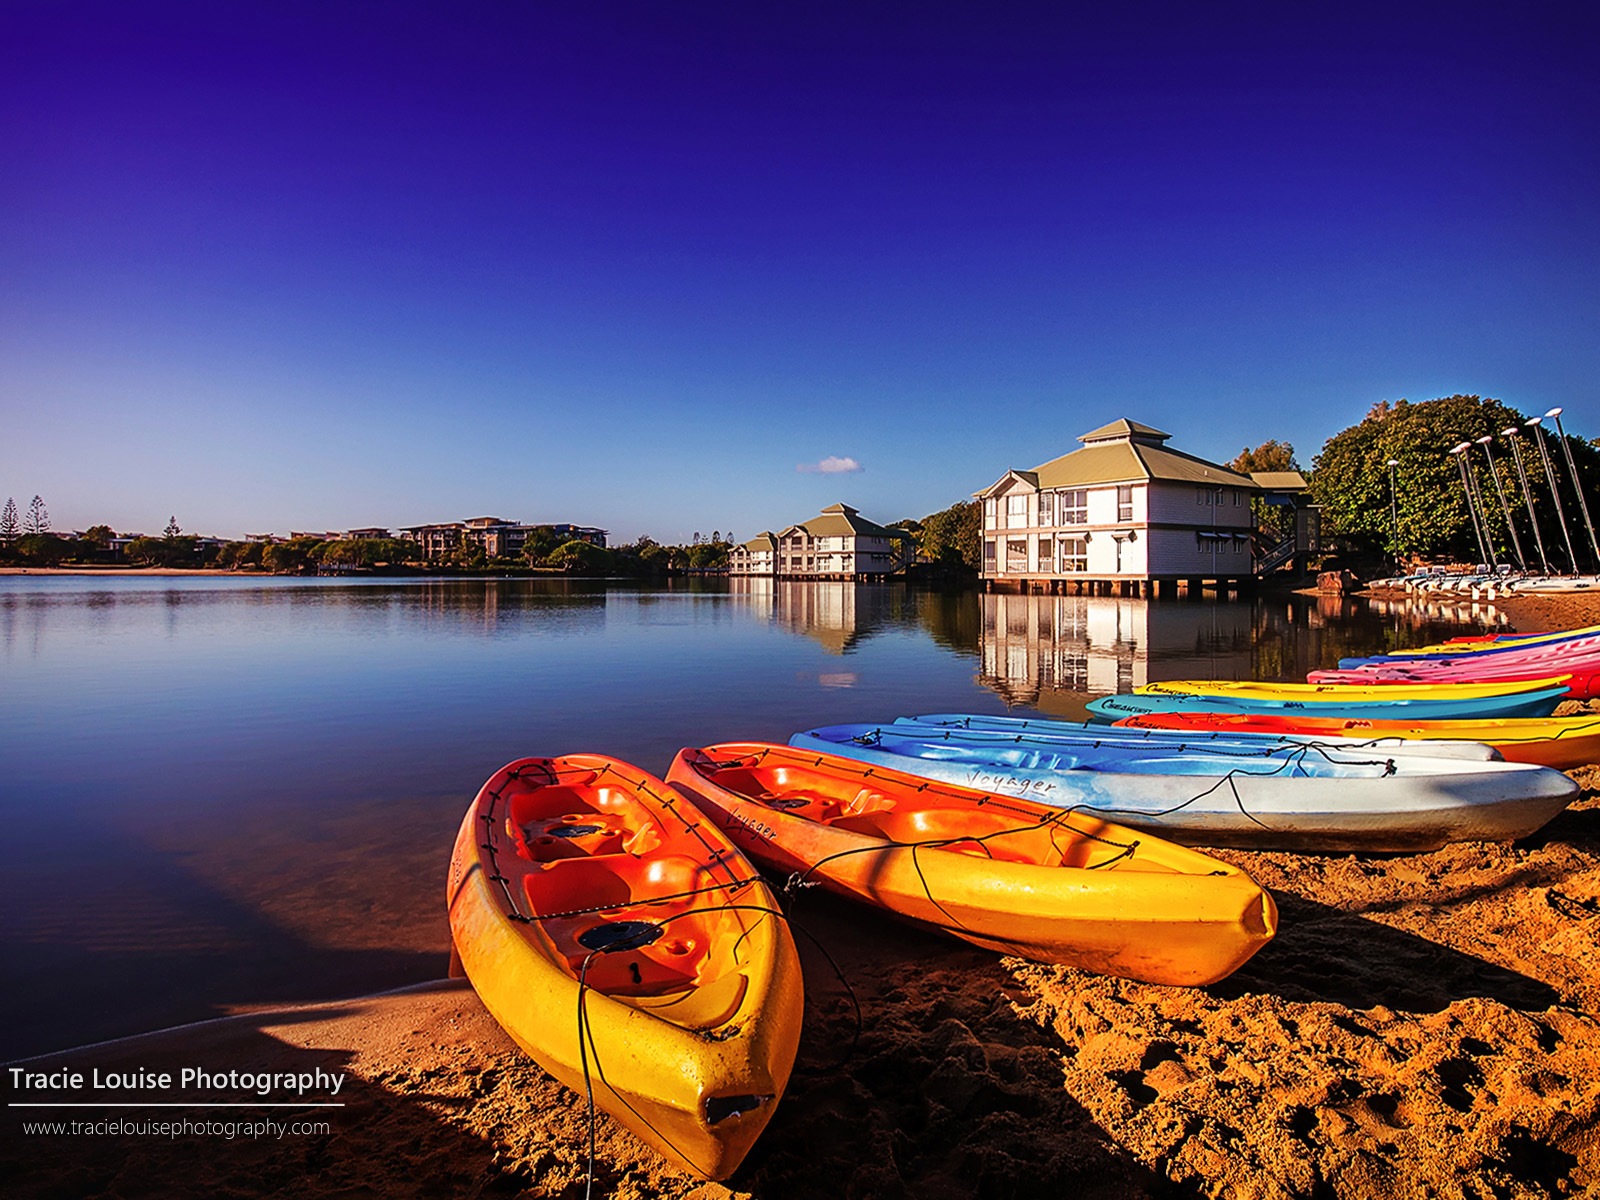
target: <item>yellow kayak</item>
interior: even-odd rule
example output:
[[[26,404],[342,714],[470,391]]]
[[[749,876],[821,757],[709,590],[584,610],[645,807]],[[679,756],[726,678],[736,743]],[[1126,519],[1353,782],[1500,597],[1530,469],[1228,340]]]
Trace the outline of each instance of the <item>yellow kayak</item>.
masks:
[[[768,871],[798,875],[839,894],[1002,953],[1160,984],[1197,986],[1219,981],[1248,960],[1275,933],[1278,913],[1271,897],[1238,867],[1085,812],[1070,812],[1020,797],[996,795],[830,754],[762,743],[730,743],[680,751],[666,778]]]
[[[583,1095],[682,1169],[713,1180],[731,1175],[769,1120],[789,1078],[800,1035],[803,995],[798,955],[775,899],[743,855],[689,804],[658,780],[622,762],[594,754],[513,761],[489,778],[463,820],[448,875],[449,918],[456,959],[489,1011],[513,1039],[557,1080]]]
[[[1451,699],[1471,700],[1511,696],[1564,685],[1571,676],[1558,676],[1547,679],[1474,683],[1398,683],[1363,685],[1344,683],[1313,684],[1309,683],[1217,680],[1187,680],[1150,683],[1134,687],[1135,694],[1182,696],[1217,696],[1275,700],[1298,700],[1333,698],[1346,702],[1366,700]]]

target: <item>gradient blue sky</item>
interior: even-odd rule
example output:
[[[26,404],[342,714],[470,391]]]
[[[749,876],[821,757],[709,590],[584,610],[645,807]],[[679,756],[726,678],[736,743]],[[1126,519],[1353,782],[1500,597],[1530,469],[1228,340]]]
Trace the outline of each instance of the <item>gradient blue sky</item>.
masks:
[[[1001,475],[1075,449],[1077,435],[1122,415],[1171,431],[1175,446],[1222,461],[1270,436],[1293,442],[1303,463],[1378,400],[1479,392],[1533,413],[1564,404],[1568,432],[1600,435],[1600,6],[1584,3],[1047,5],[606,3],[193,3],[3,0],[0,30],[0,495],[45,497],[55,526],[158,533],[172,514],[188,532],[221,534],[410,524],[483,515],[604,525],[615,540],[778,528],[842,499],[882,522],[941,510]],[[797,470],[830,458],[855,460],[858,471]]]

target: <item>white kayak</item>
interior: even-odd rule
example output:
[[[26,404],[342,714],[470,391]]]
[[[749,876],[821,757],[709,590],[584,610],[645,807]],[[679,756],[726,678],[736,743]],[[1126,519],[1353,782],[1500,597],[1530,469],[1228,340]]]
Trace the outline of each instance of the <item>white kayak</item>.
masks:
[[[1322,852],[1431,850],[1455,841],[1509,840],[1529,835],[1559,814],[1579,792],[1576,782],[1558,770],[1522,763],[1305,746],[1248,758],[1214,747],[1180,755],[1115,744],[1096,747],[980,731],[938,729],[890,723],[823,727],[793,735],[790,744],[994,793],[1021,796],[1071,811],[1082,811],[1187,844]]]

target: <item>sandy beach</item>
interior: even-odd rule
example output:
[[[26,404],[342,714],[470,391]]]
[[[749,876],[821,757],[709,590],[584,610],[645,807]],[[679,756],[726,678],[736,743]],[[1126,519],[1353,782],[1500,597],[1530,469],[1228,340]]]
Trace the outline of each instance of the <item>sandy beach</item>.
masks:
[[[1000,957],[881,919],[812,891],[794,907],[808,991],[805,1032],[791,1086],[763,1139],[726,1187],[679,1175],[605,1117],[597,1126],[593,1194],[620,1197],[1319,1197],[1549,1197],[1600,1193],[1600,767],[1573,771],[1584,791],[1567,812],[1520,844],[1467,843],[1407,856],[1217,852],[1273,891],[1282,915],[1280,935],[1228,981],[1199,990],[1146,985]],[[148,1123],[181,1118],[174,1110],[121,1109],[117,1119],[146,1123],[135,1130],[23,1134],[24,1110],[10,1110],[0,1168],[8,1196],[482,1196],[573,1197],[585,1194],[587,1128],[583,1098],[552,1082],[509,1042],[464,983],[444,981],[388,995],[260,1011],[33,1060],[27,1071],[342,1072],[337,1108],[232,1116],[321,1125],[288,1133],[150,1132]],[[1600,600],[1585,598],[1501,602],[1515,629],[1600,624]],[[9,1100],[49,1101],[69,1090],[10,1088]],[[175,1100],[249,1098],[244,1092],[177,1092]]]

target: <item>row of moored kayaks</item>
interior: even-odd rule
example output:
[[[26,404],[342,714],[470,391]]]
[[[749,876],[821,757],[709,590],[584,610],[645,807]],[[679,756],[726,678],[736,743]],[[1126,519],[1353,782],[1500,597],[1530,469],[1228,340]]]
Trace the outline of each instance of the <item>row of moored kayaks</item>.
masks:
[[[1503,566],[1492,569],[1482,567],[1468,571],[1445,571],[1440,569],[1374,580],[1366,586],[1375,591],[1403,591],[1414,594],[1451,594],[1485,598],[1579,594],[1600,590],[1600,575],[1554,575],[1531,572],[1519,572]]]
[[[663,778],[598,754],[516,760],[486,782],[462,823],[450,869],[449,910],[455,957],[494,1017],[539,1063],[685,1170],[716,1180],[735,1170],[782,1097],[799,1041],[804,988],[782,893],[812,884],[998,952],[1161,984],[1208,985],[1238,969],[1276,932],[1274,900],[1244,872],[1193,847],[1225,846],[1322,852],[1426,850],[1454,841],[1523,838],[1553,819],[1579,791],[1563,769],[1600,761],[1600,715],[1553,716],[1561,700],[1598,694],[1600,630],[1473,640],[1356,662],[1302,685],[1194,681],[1154,684],[1091,704],[1090,724],[949,712],[800,731],[787,744],[725,743],[681,750]]]

